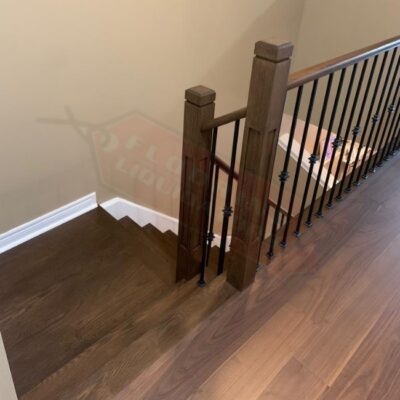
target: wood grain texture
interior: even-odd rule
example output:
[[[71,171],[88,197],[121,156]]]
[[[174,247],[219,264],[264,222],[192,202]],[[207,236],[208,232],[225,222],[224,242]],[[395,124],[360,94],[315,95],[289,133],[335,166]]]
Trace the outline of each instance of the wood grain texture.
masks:
[[[400,391],[400,339],[399,335],[400,329],[400,299],[398,292],[380,318],[376,323],[334,383],[320,400],[367,400],[380,399],[385,400],[398,398]]]
[[[387,166],[339,203],[287,249],[279,251],[273,261],[265,260],[267,268],[258,273],[254,284],[245,291],[231,298],[210,317],[199,325],[182,341],[141,374],[117,396],[118,400],[133,398],[151,400],[180,400],[231,399],[236,400],[279,399],[330,400],[337,399],[398,400],[398,373],[400,366],[398,347],[399,308],[400,260],[400,206],[400,178],[398,172],[400,162],[398,158],[388,162]]]
[[[126,385],[225,301],[236,291],[227,284],[223,275],[215,281],[216,249],[212,251],[210,260],[213,265],[207,272],[208,287],[203,291],[198,287],[195,279],[184,284],[174,282],[177,238],[172,232],[161,233],[152,226],[140,227],[131,220],[116,221],[103,210],[98,208],[7,253],[0,257],[0,326],[9,356],[10,364],[19,397],[25,399],[111,398]]]
[[[288,91],[294,89],[311,81],[322,77],[346,67],[353,65],[373,56],[387,51],[400,45],[400,36],[396,36],[358,50],[353,51],[349,53],[301,70],[293,72],[289,76],[287,88]],[[205,123],[202,130],[208,130],[225,125],[246,117],[247,113],[247,106],[242,108],[215,118]]]
[[[257,400],[300,400],[317,398],[324,390],[326,386],[297,360],[295,358],[291,358],[263,393],[259,396]]]
[[[394,158],[358,189],[354,191],[286,249],[279,251],[273,260],[263,259],[265,266],[256,276],[255,284],[242,293],[237,292],[210,268],[208,273],[210,282],[202,291],[193,280],[177,286],[158,278],[157,268],[146,264],[156,259],[173,272],[173,249],[177,239],[170,231],[162,234],[151,227],[141,228],[126,220],[122,226],[101,210],[96,210],[0,256],[0,330],[5,332],[4,339],[19,397],[25,400],[74,399],[128,400],[134,399],[213,400],[301,399],[312,400],[398,400],[399,386],[400,352],[398,332],[400,327],[400,267],[400,191],[399,158]],[[147,253],[155,242],[158,251],[152,259]],[[215,264],[217,252],[213,249],[210,263]],[[269,243],[263,243],[262,254],[266,253]]]
[[[227,267],[227,278],[230,283],[239,290],[243,290],[251,284],[254,280],[259,258],[259,252],[264,239],[263,232],[260,228],[265,222],[276,151],[287,91],[287,83],[293,46],[289,43],[281,42],[273,43],[257,42],[253,62],[248,101],[247,113],[244,130],[238,183],[232,232],[231,253]]]
[[[185,91],[184,122],[182,157],[182,164],[179,221],[178,247],[176,271],[176,281],[184,279],[189,280],[200,272],[200,267],[205,229],[208,223],[206,208],[209,197],[210,166],[211,164],[212,130],[202,131],[202,126],[214,118],[216,92],[203,86],[197,86]]]

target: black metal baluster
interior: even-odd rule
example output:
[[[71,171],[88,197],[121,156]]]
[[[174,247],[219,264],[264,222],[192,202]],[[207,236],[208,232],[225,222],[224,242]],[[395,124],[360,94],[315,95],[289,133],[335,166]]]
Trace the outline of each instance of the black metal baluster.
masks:
[[[376,166],[382,166],[383,152],[380,158],[380,153],[385,139],[390,120],[395,110],[395,100],[397,97],[399,86],[398,84],[391,102],[390,103],[390,98],[393,90],[398,73],[400,65],[400,56],[399,56],[393,75],[392,81],[390,85],[389,89],[385,103],[383,112],[387,111],[386,117],[386,121],[380,139],[377,150],[376,156],[372,166],[372,170],[375,170]]]
[[[400,105],[400,98],[399,96],[397,103],[394,107],[394,109],[392,121],[389,129],[389,133],[387,137],[387,140],[382,153],[383,157],[383,161],[385,161],[389,160],[391,154],[391,150],[394,138],[395,138],[395,130],[394,130],[399,113]],[[399,79],[398,87],[400,88],[400,81]]]
[[[394,147],[393,151],[393,155],[397,154],[400,148],[400,124],[399,126],[400,121],[400,117],[399,115],[399,119],[397,123],[396,130],[398,132],[397,134],[397,138]]]
[[[342,69],[335,99],[334,104],[332,111],[331,118],[328,129],[322,157],[321,162],[320,169],[318,175],[317,182],[321,179],[323,169],[324,161],[325,160],[328,147],[330,145],[334,146],[334,143],[329,141],[330,137],[333,127],[342,90],[344,80],[346,73],[346,69]],[[323,215],[322,212],[330,176],[333,165],[333,162],[337,147],[334,147],[328,169],[318,210],[316,214],[320,219]],[[315,187],[318,188],[318,186]]]
[[[364,113],[365,107],[368,97],[371,85],[374,72],[374,68],[372,68],[370,74],[365,91],[363,100],[360,108],[359,113],[357,120],[356,125],[353,130],[353,136],[351,144],[347,161],[345,167],[341,184],[339,195],[340,197],[347,176],[347,172],[350,165],[351,160],[355,145],[358,134],[362,131],[363,132],[362,136],[364,136],[365,130],[361,128],[361,123]],[[348,194],[351,190],[353,171],[355,171],[358,160],[359,152],[362,144],[360,142],[359,147],[351,175],[345,190]],[[364,62],[368,62],[368,58],[367,60]]]
[[[400,96],[397,101],[395,114],[394,115],[389,130],[390,138],[389,143],[384,160],[386,161],[390,159],[393,155],[394,145],[396,141],[397,132],[396,128],[397,126],[397,122],[400,115]]]
[[[215,237],[214,232],[214,228],[215,214],[218,189],[219,174],[220,168],[218,164],[215,165],[214,177],[213,190],[211,208],[211,213],[209,230],[207,236],[207,240],[208,244],[207,245],[206,262],[206,266],[208,266],[209,262],[209,257],[212,245],[213,240],[214,241]]]
[[[367,132],[372,114],[374,104],[377,90],[378,90],[378,83],[377,83],[372,97],[371,99],[371,103],[369,108],[368,115],[365,121],[365,127],[362,131],[361,139],[360,140],[358,149],[355,160],[354,166],[351,173],[348,185],[346,191],[350,191],[357,168],[360,157],[363,144],[366,137]],[[377,63],[379,55],[374,56],[373,64],[371,70],[369,79],[367,84],[366,93],[364,99],[366,101],[372,82],[376,68]],[[362,109],[363,111],[365,107],[365,103],[363,103]],[[354,184],[359,187],[359,181]],[[361,122],[358,122],[357,125],[359,126]]]
[[[318,80],[314,80],[313,83],[306,119],[299,153],[298,158],[293,184],[288,213],[286,226],[282,241],[281,242],[281,247],[285,248],[287,245],[287,239],[294,203],[297,190],[298,181],[300,173],[302,160],[303,156],[309,128],[311,118],[315,101],[315,97],[318,85]]]
[[[284,224],[285,222],[285,217],[284,213],[281,212],[281,218],[280,227],[281,229]]]
[[[294,234],[298,237],[301,235],[300,229],[300,225],[301,225],[306,203],[307,198],[310,184],[313,170],[315,164],[318,159],[316,153],[318,144],[322,130],[323,121],[325,116],[327,104],[329,97],[330,93],[330,89],[332,81],[332,75],[330,75],[325,93],[323,105],[321,113],[317,136],[315,140],[315,144],[313,149],[313,153],[311,155],[309,159],[309,170],[308,172],[301,205],[296,227]]]
[[[240,119],[235,122],[234,134],[232,148],[230,168],[228,179],[227,189],[225,201],[225,205],[223,211],[223,222],[221,236],[221,242],[219,254],[218,267],[217,271],[218,275],[222,274],[224,269],[224,261],[225,257],[226,245],[229,223],[229,219],[233,212],[231,205],[231,201],[236,159],[237,147],[240,125]]]
[[[336,189],[338,179],[340,171],[340,165],[342,161],[344,153],[345,145],[349,131],[350,124],[348,124],[343,140],[340,139],[345,119],[347,113],[348,105],[351,95],[355,77],[358,68],[358,64],[355,64],[353,67],[348,90],[343,108],[342,114],[336,138],[334,142],[334,152],[332,156],[331,162],[333,163],[336,155],[337,150],[340,144],[342,145],[342,149],[341,149],[338,162],[335,173],[332,187],[330,193],[327,205],[328,209],[333,207],[333,199]],[[331,177],[329,175],[328,179]]]
[[[388,55],[388,51],[384,53],[384,55],[376,83],[372,99],[368,116],[367,124],[372,120],[372,125],[365,148],[361,163],[355,184],[355,186],[360,186],[360,180],[366,159],[368,154],[368,150],[371,143],[376,125],[379,120],[379,116],[375,113],[372,117],[372,112],[375,105],[379,90],[380,85],[385,67]],[[368,175],[364,175],[363,178],[366,179]]]
[[[359,113],[356,125],[353,129],[352,132],[353,137],[352,138],[349,151],[343,172],[342,179],[340,183],[339,190],[337,197],[338,201],[342,198],[342,194],[347,175],[347,172],[351,161],[351,157],[355,146],[356,139],[361,130],[361,126],[360,126],[365,106],[366,101],[368,96],[369,87],[367,87]],[[358,102],[359,97],[364,79],[367,66],[369,61],[368,59],[364,61],[362,70],[356,92],[354,101],[349,120],[348,128],[348,132],[346,132],[346,137],[345,141],[347,142],[348,135],[353,122],[354,115]],[[349,187],[345,190],[349,192],[352,189]],[[369,77],[372,79],[372,76]]]
[[[382,135],[382,139],[379,148],[381,148],[383,143],[384,145],[381,153],[380,158],[376,165],[379,167],[381,167],[384,160],[387,160],[386,150],[388,146],[390,140],[391,134],[395,120],[396,111],[398,107],[398,103],[396,107],[396,100],[398,97],[400,86],[400,79],[399,77],[395,92],[393,96],[390,104],[387,108],[387,118],[384,130],[384,134]],[[398,73],[400,64],[400,57],[399,55],[398,63],[395,70],[394,75],[398,77]],[[384,143],[384,139],[390,120],[391,122],[385,143]],[[375,163],[378,158],[378,154],[375,161]]]
[[[308,187],[310,186],[314,165],[318,158],[317,154],[318,148],[320,141],[325,117],[330,95],[333,79],[334,74],[332,72],[329,76],[324,100],[318,129],[317,134],[314,145],[313,153],[310,158],[310,166],[308,175],[306,183],[306,188],[303,199],[303,206],[304,208],[308,193]],[[307,219],[305,223],[308,227],[312,227],[312,216],[313,212],[320,181],[321,176],[319,172],[323,170],[320,168],[324,165],[321,162],[320,166],[315,184],[310,206]],[[298,225],[301,220],[299,215]],[[326,146],[326,140],[325,143]]]
[[[354,116],[358,102],[359,96],[361,91],[363,80],[365,72],[366,65],[364,61],[362,75],[360,76],[352,106],[345,134],[343,140],[342,149],[339,160],[338,165],[339,176],[340,174],[340,167],[343,161],[344,155],[349,138],[351,129],[353,122]],[[346,177],[348,166],[350,162],[350,154],[349,154],[346,161],[342,176],[342,179],[339,179],[340,183],[338,193],[336,197],[337,201],[342,199],[342,193]],[[360,131],[360,127],[356,126],[352,131],[353,135],[353,138],[351,142],[350,147],[354,147],[355,138]],[[334,180],[337,181],[338,177]]]
[[[267,200],[267,206],[265,211],[265,215],[263,217],[263,222],[261,226],[261,236],[263,239],[264,240],[266,235],[266,231],[267,225],[269,218],[270,209],[272,208],[271,205],[269,198]],[[263,249],[262,246],[260,246],[258,254],[258,262],[257,271],[261,268],[261,264],[259,262],[261,258],[261,253]]]
[[[392,148],[390,152],[390,156],[394,156],[396,154],[398,147],[398,142],[400,138],[400,132],[399,128],[400,124],[400,111],[399,113],[395,127],[394,132],[394,140],[393,138]],[[399,108],[400,110],[400,105]]]
[[[291,127],[288,142],[287,149],[284,162],[283,169],[279,176],[280,182],[280,188],[278,197],[277,206],[275,210],[273,223],[271,237],[270,245],[268,255],[271,259],[274,254],[274,248],[276,236],[279,217],[279,213],[281,212],[282,200],[286,182],[289,177],[288,170],[289,163],[291,155],[291,151],[295,132],[297,124],[298,116],[303,90],[303,85],[298,88],[296,99]]]
[[[207,195],[205,203],[205,220],[202,237],[202,259],[200,269],[200,277],[198,282],[198,286],[203,287],[206,285],[205,276],[207,249],[207,234],[209,225],[210,207],[211,196],[212,184],[212,178],[215,161],[216,148],[217,140],[218,128],[214,128],[212,132],[212,141],[209,168],[208,175],[207,179],[208,179]]]
[[[383,121],[383,118],[381,118],[382,105],[385,95],[394,62],[395,56],[398,49],[395,49],[391,58],[384,84],[379,102],[377,111],[374,119],[378,119],[379,124],[372,144],[370,156],[367,162],[363,177],[365,180],[368,176],[368,172],[375,172],[374,170],[370,170],[371,163],[374,157],[375,150],[378,140]]]

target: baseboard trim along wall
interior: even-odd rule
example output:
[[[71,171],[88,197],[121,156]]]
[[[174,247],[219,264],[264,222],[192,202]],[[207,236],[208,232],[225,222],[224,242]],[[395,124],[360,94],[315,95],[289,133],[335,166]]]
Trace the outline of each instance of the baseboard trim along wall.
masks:
[[[46,214],[26,223],[4,233],[0,235],[0,254],[46,232],[71,220],[97,207],[96,193],[92,193],[88,195]]]
[[[177,219],[143,206],[137,204],[120,197],[116,197],[99,205],[116,219],[119,220],[127,216],[142,227],[150,223],[162,232],[169,230],[177,234],[179,223]]]
[[[178,219],[137,204],[122,198],[117,197],[99,205],[116,219],[119,220],[127,216],[130,218],[140,226],[144,226],[148,224],[151,224],[162,232],[169,230],[178,235],[179,220]],[[219,235],[215,235],[215,239],[212,245],[220,245],[220,241],[221,239]],[[227,252],[229,248],[231,237],[228,235],[227,242]]]
[[[94,209],[98,206],[95,192],[88,195],[28,222],[10,230],[0,235],[0,254],[17,246],[71,220],[81,215]],[[141,226],[151,224],[162,232],[169,230],[178,235],[179,220],[164,214],[132,202],[122,198],[116,197],[99,205],[117,220],[127,216]],[[215,234],[215,239],[213,245],[220,245],[220,236]],[[227,250],[228,252],[231,238],[229,235],[227,241]]]

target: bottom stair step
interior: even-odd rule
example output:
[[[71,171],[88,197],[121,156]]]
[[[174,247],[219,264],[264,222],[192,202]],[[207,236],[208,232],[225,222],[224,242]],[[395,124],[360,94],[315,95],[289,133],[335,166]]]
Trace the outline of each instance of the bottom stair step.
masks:
[[[227,283],[225,276],[220,276],[202,289],[198,288],[193,280],[176,289],[135,318],[123,324],[84,352],[21,398],[25,400],[34,400],[55,399],[59,400],[84,399],[98,399],[105,400],[110,399],[138,376],[145,369],[158,359],[163,353],[176,344],[192,329],[220,306],[228,298],[237,291]]]
[[[145,260],[146,264],[161,280],[169,285],[175,285],[175,280],[176,255],[171,255],[170,251],[172,238],[169,237],[163,238],[163,234],[151,225],[147,225],[146,227],[141,227],[128,217],[124,217],[118,222],[139,241],[143,247],[141,253],[141,257]],[[149,232],[149,226],[153,229]],[[177,246],[175,235],[175,247]]]

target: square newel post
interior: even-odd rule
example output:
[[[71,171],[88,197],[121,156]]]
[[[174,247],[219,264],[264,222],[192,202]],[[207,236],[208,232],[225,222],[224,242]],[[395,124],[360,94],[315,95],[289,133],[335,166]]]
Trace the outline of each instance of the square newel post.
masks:
[[[200,270],[202,251],[203,232],[206,224],[206,211],[208,192],[208,187],[211,156],[212,131],[202,131],[202,126],[214,118],[216,92],[203,86],[197,86],[186,91],[185,96],[184,124],[183,141],[181,187],[178,244],[177,267],[176,276],[177,280],[193,278]]]
[[[270,186],[280,128],[287,91],[288,76],[290,67],[290,60],[293,50],[291,43],[275,41],[269,42],[256,42],[248,101],[247,113],[244,133],[233,227],[228,270],[228,281],[239,290],[243,290],[254,281],[261,246],[263,239],[263,225],[267,209]]]

